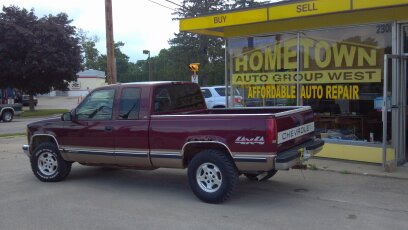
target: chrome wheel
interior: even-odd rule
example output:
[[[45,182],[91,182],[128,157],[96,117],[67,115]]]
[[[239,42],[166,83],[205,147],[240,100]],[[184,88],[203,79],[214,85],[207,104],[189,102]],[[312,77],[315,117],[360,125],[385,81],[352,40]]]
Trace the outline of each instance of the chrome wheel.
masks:
[[[2,121],[9,122],[13,119],[13,114],[11,112],[8,111],[4,112],[3,117],[2,119],[4,120]]]
[[[215,164],[209,163],[202,163],[198,168],[196,172],[196,180],[200,188],[206,192],[212,193],[217,191],[221,187],[222,181],[222,175],[220,170]]]
[[[37,163],[38,163],[38,168],[43,175],[49,176],[54,175],[57,171],[58,167],[58,163],[56,155],[54,153],[46,151],[44,151],[39,155]]]

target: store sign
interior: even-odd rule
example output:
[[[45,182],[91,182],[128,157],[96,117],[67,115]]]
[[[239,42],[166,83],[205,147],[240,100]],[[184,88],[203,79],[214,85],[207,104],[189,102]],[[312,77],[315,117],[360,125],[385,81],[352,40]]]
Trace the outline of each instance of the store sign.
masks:
[[[381,82],[381,69],[377,68],[377,63],[378,51],[376,47],[363,44],[359,44],[344,42],[336,42],[306,38],[300,38],[299,45],[303,51],[302,60],[302,66],[303,71],[298,75],[295,71],[282,72],[282,69],[289,70],[297,68],[296,50],[297,48],[297,39],[293,39],[267,47],[262,50],[255,50],[244,54],[234,58],[234,65],[233,84],[253,84],[257,83],[262,84],[285,84],[296,83],[298,79],[304,83],[335,83],[340,82],[344,83],[359,82]],[[314,71],[306,71],[311,68],[320,70]],[[277,69],[281,72],[276,72]]]
[[[297,91],[297,84],[300,84],[299,94],[302,99],[333,99],[356,100],[360,99],[359,95],[360,89],[358,84],[365,83],[380,83],[382,79],[382,54],[383,50],[378,47],[364,43],[360,43],[348,41],[334,41],[305,37],[299,39],[301,71],[297,73],[297,39],[291,39],[284,41],[280,41],[273,44],[267,44],[263,47],[245,52],[233,58],[233,64],[232,85],[236,85],[247,88],[248,98],[279,98],[296,99]]]
[[[337,84],[335,85],[302,85],[300,94],[301,98],[306,99],[335,99],[352,100],[356,100],[360,99],[359,94],[359,85],[348,85]],[[296,99],[296,85],[247,85],[248,99],[255,98],[277,98]]]
[[[81,83],[78,81],[74,81],[69,83],[69,88],[72,90],[77,89],[81,89]]]
[[[210,16],[199,17],[186,19],[180,19],[180,31],[193,30],[213,28],[236,25],[246,24],[259,22],[263,22],[268,20],[267,11],[266,7],[263,9],[257,9],[245,11],[229,13],[222,14],[218,14]]]
[[[379,7],[392,6],[399,5],[408,4],[408,1],[406,0],[364,0],[353,0],[353,9],[357,10],[359,9],[372,8]]]
[[[293,71],[287,72],[258,73],[241,73],[233,74],[233,84],[236,85],[269,84],[297,84],[298,81],[301,84],[313,84],[320,83],[324,84],[343,83],[360,83],[377,82],[381,82],[381,69],[346,69],[342,70],[330,70],[308,71],[303,71],[298,73]]]
[[[351,10],[351,0],[313,0],[311,1],[304,1],[296,3],[277,6],[273,6],[269,8],[269,20],[274,20],[290,18],[307,16],[323,14],[338,12]]]

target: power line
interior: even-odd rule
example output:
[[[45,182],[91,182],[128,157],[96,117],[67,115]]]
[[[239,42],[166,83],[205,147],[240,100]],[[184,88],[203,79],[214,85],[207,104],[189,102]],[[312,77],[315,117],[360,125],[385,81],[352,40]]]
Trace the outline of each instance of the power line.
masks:
[[[187,10],[187,8],[179,4],[169,0],[164,0],[166,1],[180,7],[181,9],[182,10],[180,11]]]
[[[165,0],[165,1],[173,4],[182,8],[185,8],[183,6],[174,2],[169,0]]]
[[[148,1],[156,4],[165,8],[172,10],[172,11],[176,11],[176,10],[167,6],[161,4],[152,0],[148,0]]]

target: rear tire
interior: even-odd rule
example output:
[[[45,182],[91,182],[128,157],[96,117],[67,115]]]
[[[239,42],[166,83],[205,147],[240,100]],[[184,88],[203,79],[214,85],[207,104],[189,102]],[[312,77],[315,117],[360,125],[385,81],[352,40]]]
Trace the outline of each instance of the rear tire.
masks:
[[[204,150],[196,155],[190,162],[188,168],[188,176],[189,184],[194,194],[201,200],[208,203],[220,203],[228,199],[233,193],[238,182],[238,172],[232,160],[223,152],[216,150]]]
[[[6,112],[5,110],[2,114],[1,119],[5,122],[11,122],[13,119],[13,114],[14,116],[13,112],[12,112],[8,110]]]
[[[263,173],[257,174],[244,174],[249,180],[253,181],[257,181],[262,182],[267,180],[274,176],[277,172],[277,170],[272,170],[264,173],[266,174],[264,176]]]
[[[34,174],[40,181],[47,182],[55,182],[64,180],[69,174],[71,170],[72,163],[64,160],[61,155],[58,149],[54,144],[50,143],[43,143],[36,147],[30,158],[31,167]]]

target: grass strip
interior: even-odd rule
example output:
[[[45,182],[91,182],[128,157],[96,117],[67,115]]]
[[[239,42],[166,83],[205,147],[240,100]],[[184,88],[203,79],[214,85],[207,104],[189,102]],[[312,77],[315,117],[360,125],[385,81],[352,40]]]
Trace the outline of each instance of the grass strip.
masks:
[[[21,118],[25,118],[38,117],[44,116],[59,115],[70,111],[67,109],[39,109],[41,110],[29,111],[24,111],[20,116]]]
[[[24,136],[27,134],[25,133],[12,133],[8,134],[0,134],[0,138],[8,138],[15,137]]]

